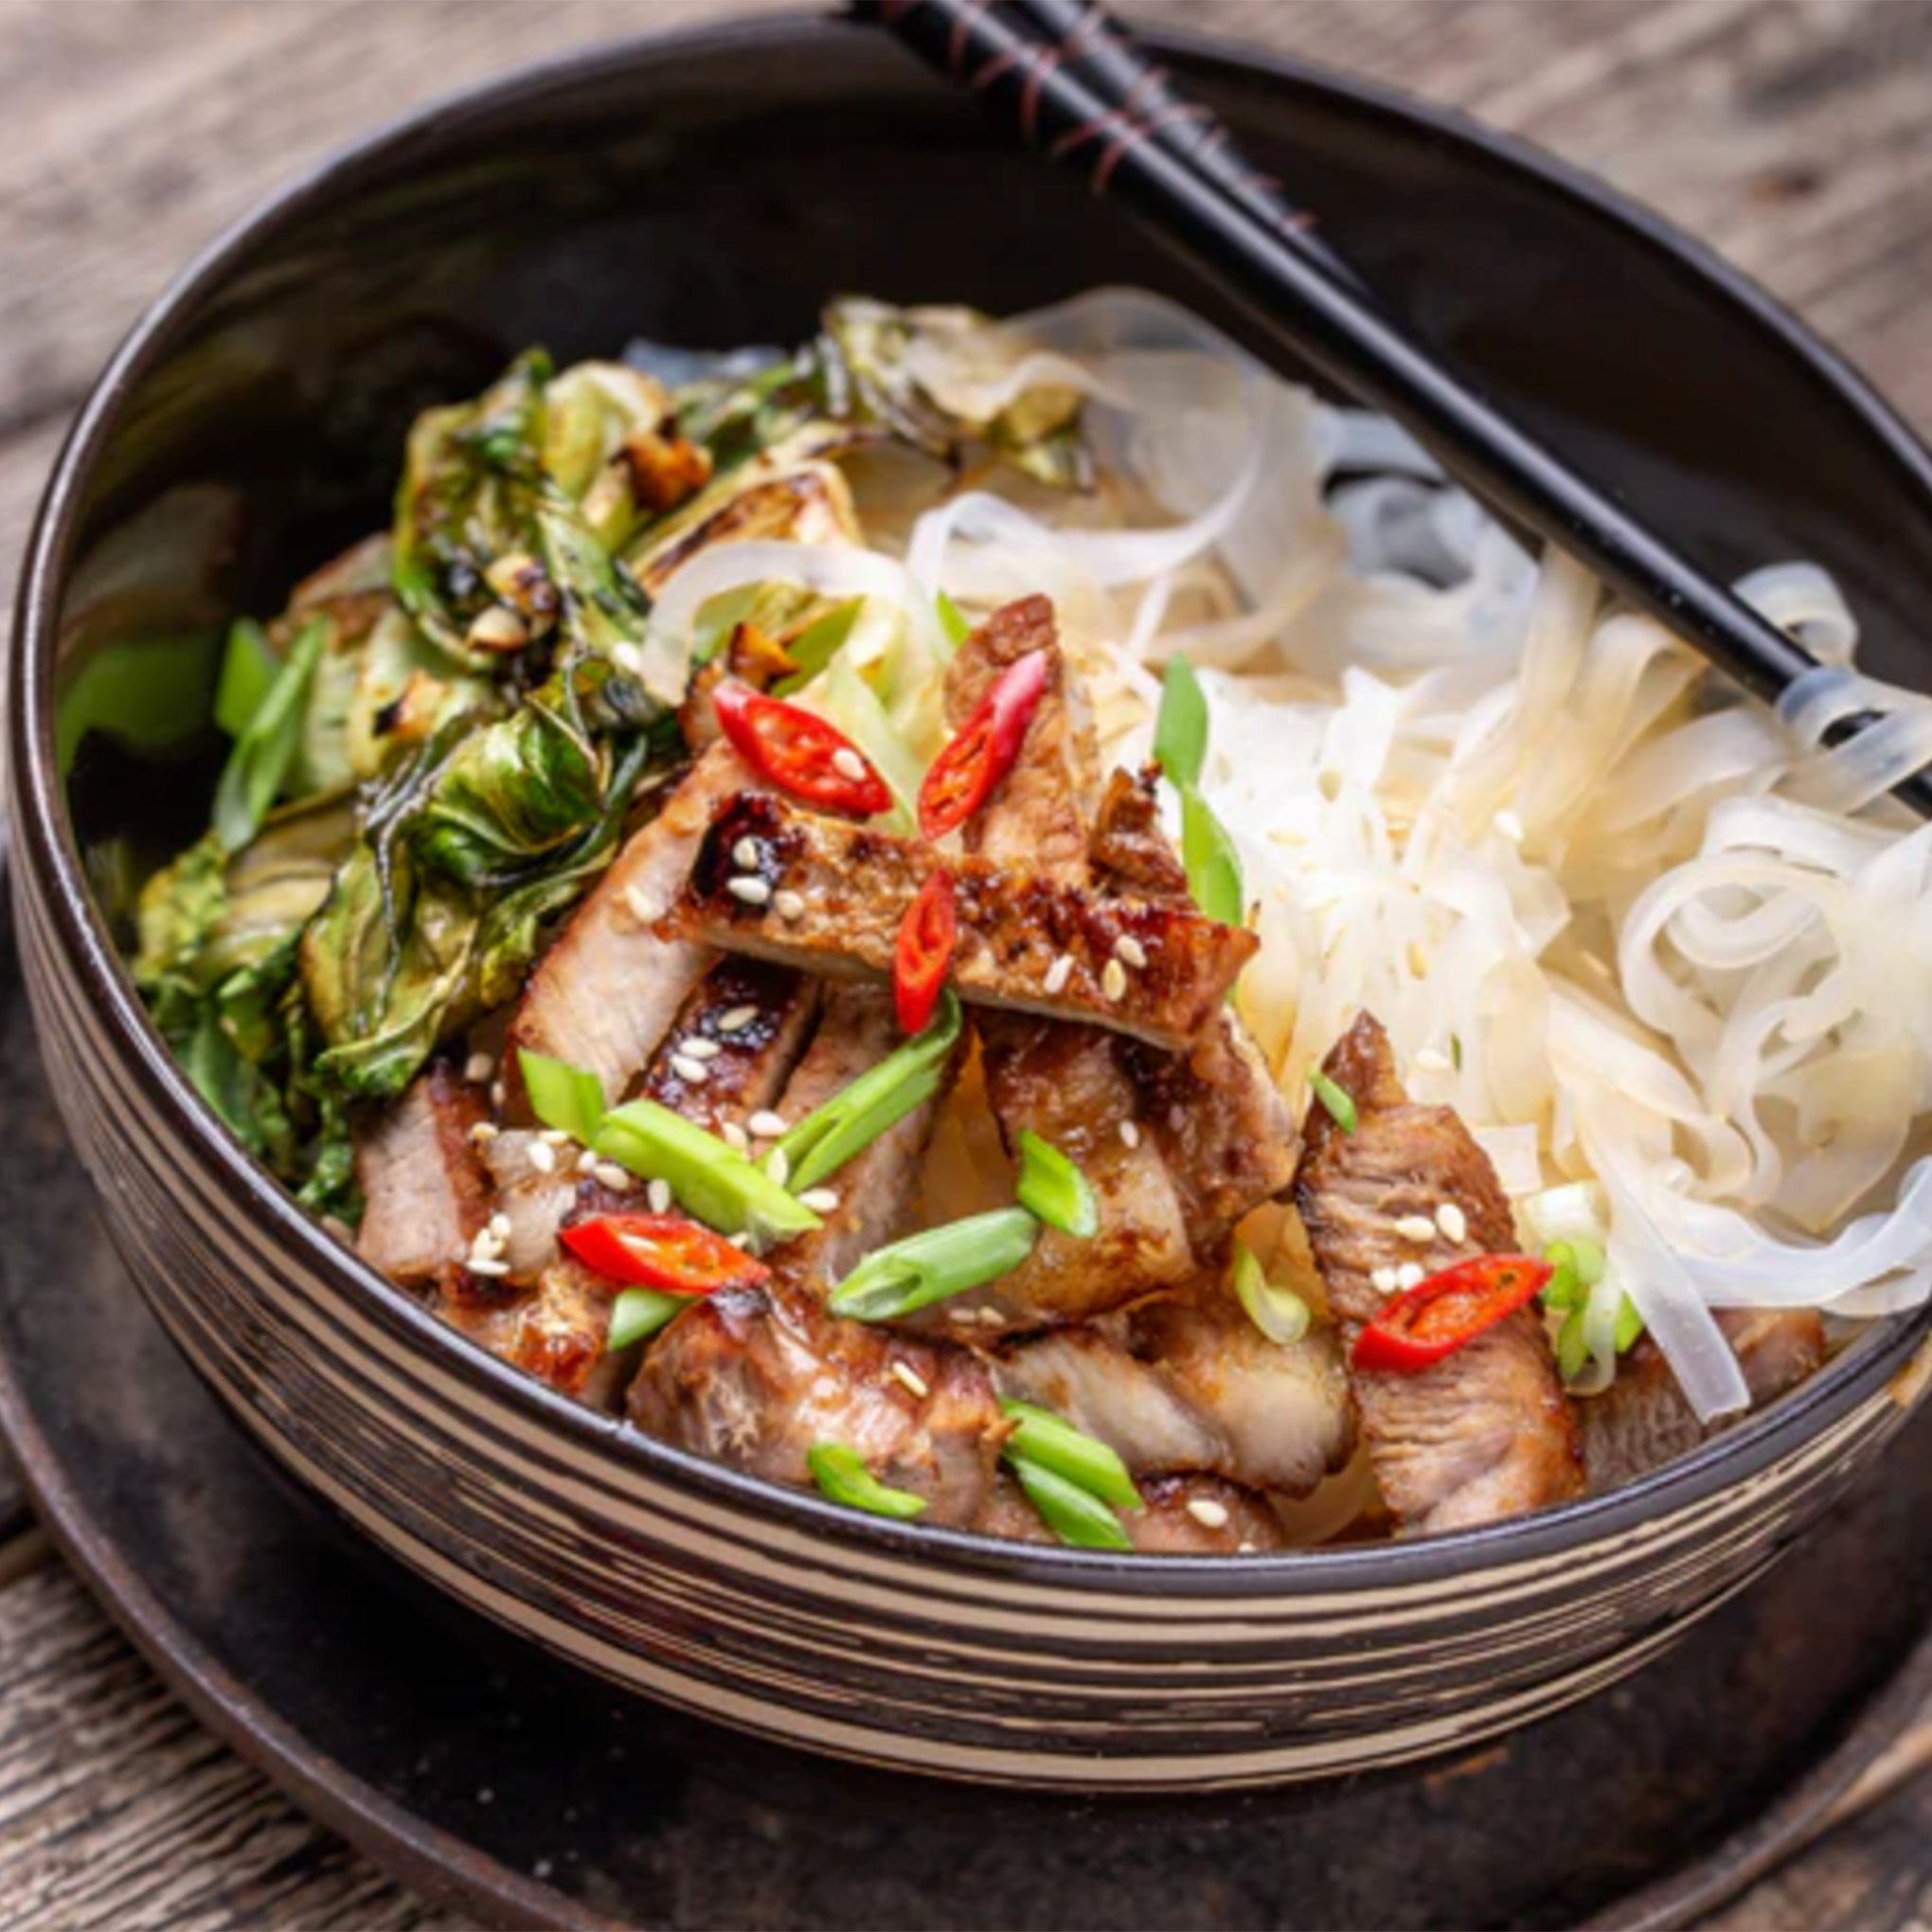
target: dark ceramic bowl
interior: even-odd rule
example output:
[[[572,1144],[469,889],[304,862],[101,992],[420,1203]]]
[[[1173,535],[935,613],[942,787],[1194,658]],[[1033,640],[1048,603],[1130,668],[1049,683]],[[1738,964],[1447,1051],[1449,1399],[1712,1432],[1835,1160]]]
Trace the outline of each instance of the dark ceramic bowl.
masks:
[[[886,41],[845,25],[792,19],[613,48],[465,95],[357,148],[264,206],[196,262],[147,314],[91,396],[50,484],[23,585],[11,688],[9,788],[23,952],[53,1085],[134,1275],[182,1351],[272,1456],[415,1570],[519,1632],[637,1690],[820,1750],[969,1778],[1099,1788],[1216,1787],[1342,1772],[1425,1755],[1521,1723],[1622,1675],[1770,1564],[1892,1435],[1923,1382],[1930,1315],[1870,1330],[1794,1398],[1627,1491],[1515,1523],[1414,1544],[1234,1561],[1149,1560],[1006,1545],[857,1516],[689,1458],[576,1407],[447,1332],[306,1221],[206,1114],[148,1025],[121,965],[128,880],[205,819],[208,760],[162,742],[206,702],[190,639],[235,610],[270,608],[331,547],[380,523],[411,412],[477,386],[515,348],[542,339],[564,359],[615,349],[634,333],[702,344],[800,338],[832,290],[1018,308],[1115,279],[1204,299],[1119,213],[1012,151]],[[1720,262],[1588,182],[1449,116],[1280,62],[1178,44],[1173,63],[1442,349],[1724,575],[1790,555],[1818,559],[1849,588],[1882,672],[1932,681],[1919,617],[1932,603],[1932,465],[1902,426],[1828,351]],[[154,653],[148,708],[103,719],[98,665],[106,652]]]

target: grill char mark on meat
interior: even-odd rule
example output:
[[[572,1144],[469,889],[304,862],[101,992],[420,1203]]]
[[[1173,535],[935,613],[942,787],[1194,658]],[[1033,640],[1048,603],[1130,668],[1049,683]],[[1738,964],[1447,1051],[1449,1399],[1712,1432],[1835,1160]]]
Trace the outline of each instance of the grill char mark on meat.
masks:
[[[728,956],[717,960],[685,1002],[636,1086],[636,1094],[665,1106],[714,1133],[729,1124],[742,1126],[750,1116],[772,1105],[796,1064],[819,1007],[820,984],[777,964]],[[689,1077],[691,1041],[705,1042],[696,1064],[704,1070],[701,1081]]]
[[[1469,1256],[1515,1248],[1513,1222],[1491,1164],[1452,1110],[1410,1103],[1395,1073],[1387,1037],[1366,1012],[1330,1053],[1324,1071],[1356,1104],[1356,1130],[1346,1133],[1318,1106],[1312,1108],[1296,1191],[1314,1254],[1349,1347],[1390,1297],[1371,1279],[1376,1271],[1413,1261],[1431,1274]],[[1561,1386],[1539,1309],[1532,1303],[1435,1366],[1413,1375],[1353,1373],[1353,1386],[1377,1482],[1403,1534],[1432,1533],[1526,1512],[1580,1495],[1583,1486],[1579,1429]],[[1457,1203],[1466,1218],[1466,1240],[1407,1241],[1396,1225],[1406,1217],[1431,1217],[1444,1201]]]

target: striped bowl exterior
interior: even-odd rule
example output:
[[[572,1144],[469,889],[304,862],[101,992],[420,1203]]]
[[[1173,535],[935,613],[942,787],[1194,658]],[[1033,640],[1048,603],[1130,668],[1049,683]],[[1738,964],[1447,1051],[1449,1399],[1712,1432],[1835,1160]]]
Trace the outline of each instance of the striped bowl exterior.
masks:
[[[379,1545],[442,1590],[535,1642],[635,1690],[749,1731],[852,1760],[964,1779],[1094,1790],[1225,1789],[1371,1769],[1436,1753],[1524,1725],[1627,1673],[1763,1570],[1896,1431],[1926,1379],[1931,1316],[1872,1330],[1793,1399],[1627,1492],[1516,1523],[1422,1543],[1239,1560],[1142,1559],[1006,1545],[863,1518],[691,1459],[579,1409],[444,1330],[312,1225],[207,1118],[147,1025],[85,889],[53,757],[49,697],[60,602],[76,542],[79,501],[141,376],[182,318],[248,258],[248,224],[184,277],[125,348],[82,413],[45,505],[22,590],[8,761],[18,940],[57,1101],[136,1283],[193,1366],[265,1450]],[[638,47],[538,78],[551,97],[653,51]],[[830,28],[763,27],[770,43]]]

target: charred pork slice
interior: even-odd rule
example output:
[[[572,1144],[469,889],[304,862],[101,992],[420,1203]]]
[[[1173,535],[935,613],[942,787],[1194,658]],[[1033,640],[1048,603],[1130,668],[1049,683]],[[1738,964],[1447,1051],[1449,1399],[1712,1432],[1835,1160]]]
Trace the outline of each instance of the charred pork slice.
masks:
[[[1121,1316],[1007,1346],[997,1353],[995,1374],[1002,1394],[1047,1407],[1115,1448],[1136,1476],[1214,1474],[1249,1488],[1300,1496],[1347,1462],[1353,1449],[1354,1423],[1333,1332],[1320,1329],[1286,1347],[1261,1336],[1225,1290],[1215,1284],[1186,1295],[1155,1297]]]
[[[1107,901],[1031,873],[969,857],[945,863],[955,877],[959,932],[952,982],[966,1001],[1102,1026],[1172,1049],[1190,1044],[1217,1017],[1223,998],[1257,945],[1252,935],[1180,908],[1124,899]],[[676,925],[704,943],[834,976],[888,979],[899,927],[911,902],[940,861],[926,846],[807,814],[774,796],[741,796],[722,808],[701,846]]]
[[[490,1214],[491,1178],[480,1159],[472,1130],[487,1117],[482,1094],[439,1061],[420,1073],[399,1100],[355,1140],[355,1172],[366,1205],[355,1245],[362,1258],[395,1281],[407,1285],[446,1281],[460,1265]]]
[[[660,938],[655,924],[677,899],[714,811],[755,780],[728,746],[720,744],[707,751],[668,798],[658,814],[634,835],[533,970],[510,1027],[506,1064],[513,1078],[516,1049],[529,1048],[597,1074],[610,1101],[617,1100],[671,1026],[683,1002],[712,961],[704,945]]]
[[[771,1108],[794,1071],[819,1007],[820,985],[780,965],[738,957],[718,958],[685,1002],[638,1084],[637,1094],[670,1108],[711,1132],[743,1124],[753,1114]]]
[[[611,1286],[565,1257],[547,1266],[535,1292],[520,1291],[489,1278],[464,1274],[438,1297],[437,1312],[442,1319],[502,1360],[592,1407],[611,1408],[619,1393],[623,1362],[606,1351],[613,1298]]]
[[[1394,1071],[1388,1041],[1379,1023],[1365,1012],[1331,1053],[1323,1070],[1355,1102],[1356,1126],[1345,1133],[1319,1105],[1312,1109],[1296,1192],[1314,1255],[1350,1347],[1392,1296],[1375,1283],[1412,1262],[1427,1275],[1477,1254],[1514,1250],[1513,1222],[1490,1162],[1453,1110],[1411,1103]],[[1435,1366],[1415,1374],[1356,1373],[1354,1387],[1377,1483],[1403,1534],[1431,1533],[1501,1519],[1575,1497],[1583,1488],[1579,1429],[1560,1382],[1539,1309],[1524,1307]],[[1445,1207],[1456,1237],[1442,1231],[1436,1215]]]
[[[1603,1393],[1577,1404],[1583,1427],[1584,1461],[1593,1494],[1616,1488],[1697,1447],[1722,1425],[1700,1423],[1655,1340],[1645,1335],[1622,1360],[1614,1384]],[[1754,1408],[1769,1403],[1808,1378],[1824,1362],[1826,1344],[1822,1321],[1815,1310],[1724,1310],[1715,1316],[1739,1361]]]

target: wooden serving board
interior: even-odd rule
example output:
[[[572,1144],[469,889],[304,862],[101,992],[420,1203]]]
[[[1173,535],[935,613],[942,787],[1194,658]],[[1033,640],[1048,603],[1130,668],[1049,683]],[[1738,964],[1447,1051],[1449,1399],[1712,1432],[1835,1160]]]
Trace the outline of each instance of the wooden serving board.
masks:
[[[1923,137],[1932,53],[1932,8],[1914,0],[1162,0],[1134,9],[1147,21],[1267,43],[1453,102],[1611,177],[1748,268],[1835,341],[1921,425],[1932,426],[1932,145]],[[112,344],[168,275],[264,190],[355,132],[480,76],[590,42],[760,7],[725,0],[0,0],[0,587],[9,597],[31,507],[67,419]],[[453,1926],[465,1923],[400,1888],[299,1813],[184,1711],[51,1554],[10,1477],[0,1472],[0,1896],[12,1924]],[[1923,1923],[1932,1905],[1932,1710],[1925,1711],[1830,1806],[1816,1843],[1711,1922],[1726,1928]],[[50,1121],[8,1119],[14,1144],[55,1161]],[[1814,1641],[1829,1649],[1849,1626],[1821,1616]],[[1902,1586],[1884,1575],[1858,1579],[1860,1590]]]

